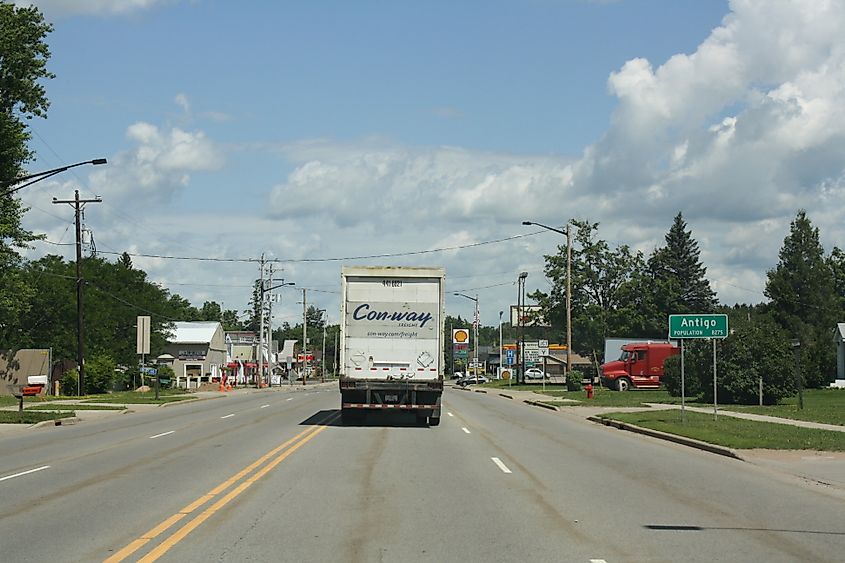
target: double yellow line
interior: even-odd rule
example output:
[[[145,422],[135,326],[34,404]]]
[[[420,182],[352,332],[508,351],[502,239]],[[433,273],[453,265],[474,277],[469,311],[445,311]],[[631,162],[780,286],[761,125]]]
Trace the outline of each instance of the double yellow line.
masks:
[[[282,453],[261,469],[244,480],[225,495],[177,530],[138,561],[143,562],[154,562],[214,514],[254,483],[260,479],[290,455],[325,429],[328,425],[339,417],[336,412],[317,424],[317,428],[308,428],[262,456],[254,462],[210,491],[154,527],[105,560],[105,563],[114,563],[121,562],[151,541],[228,489],[280,452]]]

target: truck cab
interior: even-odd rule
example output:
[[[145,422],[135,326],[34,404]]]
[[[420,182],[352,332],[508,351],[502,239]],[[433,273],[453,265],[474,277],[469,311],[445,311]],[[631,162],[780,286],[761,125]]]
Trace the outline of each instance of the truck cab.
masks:
[[[667,342],[649,342],[647,343],[633,343],[622,346],[622,352],[618,360],[607,362],[601,366],[602,374],[602,383],[609,388],[624,392],[632,387],[639,389],[658,389],[664,373],[664,360],[679,353],[679,348]]]

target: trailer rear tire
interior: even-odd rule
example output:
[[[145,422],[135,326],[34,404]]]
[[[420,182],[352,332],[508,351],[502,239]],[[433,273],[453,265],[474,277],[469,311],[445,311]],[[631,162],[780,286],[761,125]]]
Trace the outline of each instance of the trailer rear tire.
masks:
[[[616,383],[616,387],[617,391],[623,392],[624,391],[628,391],[631,387],[631,383],[630,379],[624,377],[617,379]]]
[[[440,417],[433,417],[433,416],[428,418],[429,427],[430,426],[438,426],[440,423]]]

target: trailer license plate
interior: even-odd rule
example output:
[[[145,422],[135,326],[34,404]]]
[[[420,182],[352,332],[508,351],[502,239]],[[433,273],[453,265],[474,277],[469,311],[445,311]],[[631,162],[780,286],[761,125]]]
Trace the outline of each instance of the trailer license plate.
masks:
[[[394,403],[398,402],[398,395],[394,394],[388,394],[386,395],[385,396],[385,401]]]

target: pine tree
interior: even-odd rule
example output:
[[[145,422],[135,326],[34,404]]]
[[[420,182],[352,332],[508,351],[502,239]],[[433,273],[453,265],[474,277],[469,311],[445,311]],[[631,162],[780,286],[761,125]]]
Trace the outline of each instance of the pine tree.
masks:
[[[825,259],[823,247],[820,242],[818,229],[813,227],[804,209],[799,211],[779,252],[779,262],[776,267],[768,272],[765,294],[770,300],[773,316],[792,338],[796,338],[801,342],[802,370],[807,386],[819,386],[827,380],[833,369],[833,355],[830,337],[840,311],[840,304],[835,291],[836,280],[829,260]]]
[[[648,261],[648,270],[653,282],[652,293],[655,307],[662,319],[661,323],[666,323],[667,316],[672,313],[711,312],[719,302],[706,277],[706,268],[701,264],[698,244],[687,227],[681,212],[675,216],[673,224],[665,237],[666,245],[656,250]]]

